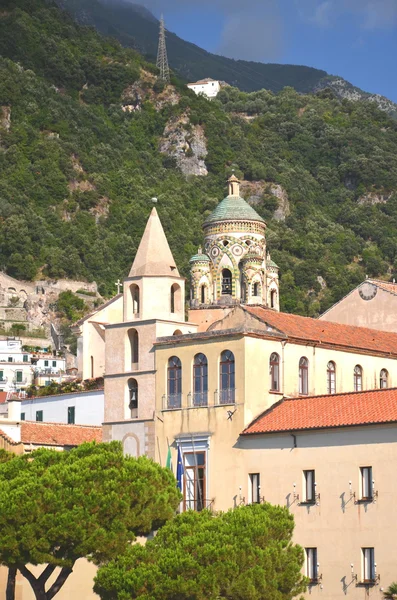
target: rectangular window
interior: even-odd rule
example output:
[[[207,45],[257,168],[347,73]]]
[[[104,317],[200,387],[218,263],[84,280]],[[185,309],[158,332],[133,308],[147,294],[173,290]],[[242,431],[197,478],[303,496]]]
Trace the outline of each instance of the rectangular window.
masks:
[[[18,383],[22,383],[23,379],[23,372],[21,371],[16,371],[16,382]]]
[[[315,503],[315,470],[303,470],[304,478],[304,501],[310,503]]]
[[[52,367],[56,367],[57,366],[57,362],[56,361],[52,361]]]
[[[12,363],[13,362],[13,358],[12,357],[8,357],[8,362]]]
[[[67,418],[68,416],[68,424],[75,424],[75,407],[68,407]]]
[[[28,362],[28,355],[23,355],[23,362]]]
[[[190,509],[200,511],[206,507],[206,452],[189,452],[184,454],[184,509],[186,510]]]
[[[374,547],[370,548],[362,548],[363,575],[363,583],[369,583],[374,581],[376,577],[375,572],[375,562]]]
[[[49,366],[49,361],[47,360],[44,361],[44,366],[47,367]]]
[[[1,370],[0,373],[0,382],[4,382],[4,371]]]
[[[260,474],[258,473],[253,473],[249,474],[249,503],[260,503]]]
[[[42,422],[43,420],[43,411],[41,410],[37,411],[36,412],[36,421],[38,422]]]
[[[372,500],[373,496],[373,489],[372,491],[373,486],[372,481],[372,467],[360,467],[361,483],[361,500]]]
[[[306,575],[311,582],[316,582],[318,579],[317,555],[317,548],[305,548],[306,560]]]
[[[21,412],[21,421],[25,421],[25,413],[23,412]]]

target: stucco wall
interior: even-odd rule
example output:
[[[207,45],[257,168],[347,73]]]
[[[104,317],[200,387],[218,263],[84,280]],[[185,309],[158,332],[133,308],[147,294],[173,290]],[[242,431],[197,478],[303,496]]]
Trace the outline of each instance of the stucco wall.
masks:
[[[89,425],[100,426],[104,419],[104,390],[100,390],[89,392],[82,392],[78,394],[66,394],[55,396],[23,400],[21,403],[21,412],[25,413],[25,421],[36,421],[36,411],[43,410],[43,421],[47,422],[62,423],[67,423],[68,413],[68,407],[75,407],[75,425]]]
[[[319,318],[322,320],[360,326],[386,331],[397,332],[397,296],[379,288],[377,288],[376,296],[370,300],[365,300],[360,297],[358,288],[332,307]]]

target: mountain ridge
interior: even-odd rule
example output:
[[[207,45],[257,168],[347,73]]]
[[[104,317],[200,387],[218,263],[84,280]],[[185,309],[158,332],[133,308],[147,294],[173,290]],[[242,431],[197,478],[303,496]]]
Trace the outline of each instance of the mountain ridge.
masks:
[[[341,99],[371,101],[392,116],[397,118],[397,105],[387,98],[378,94],[366,92],[339,76],[329,74],[324,70],[300,65],[265,63],[232,59],[209,52],[192,43],[182,39],[174,33],[167,31],[167,45],[170,65],[179,76],[187,80],[195,81],[207,77],[220,80],[247,92],[257,91],[264,88],[277,93],[284,87],[289,86],[301,93],[312,93],[328,87]],[[150,60],[154,61],[156,56],[158,35],[158,21],[149,10],[137,3],[131,3],[124,0],[57,0],[60,5],[71,13],[79,22],[96,27],[101,33],[114,36],[124,45],[133,47],[145,55]]]

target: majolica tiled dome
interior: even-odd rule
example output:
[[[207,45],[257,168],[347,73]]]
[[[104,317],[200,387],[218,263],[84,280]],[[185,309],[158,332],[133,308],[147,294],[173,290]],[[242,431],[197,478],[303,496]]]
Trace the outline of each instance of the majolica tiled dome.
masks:
[[[265,223],[264,219],[241,197],[233,196],[229,196],[222,200],[205,221],[204,225],[215,222],[232,220],[235,221],[244,220],[257,221]]]
[[[192,257],[189,261],[189,263],[198,262],[210,262],[210,258],[205,254],[202,253],[201,248],[199,248],[199,250],[197,254]]]

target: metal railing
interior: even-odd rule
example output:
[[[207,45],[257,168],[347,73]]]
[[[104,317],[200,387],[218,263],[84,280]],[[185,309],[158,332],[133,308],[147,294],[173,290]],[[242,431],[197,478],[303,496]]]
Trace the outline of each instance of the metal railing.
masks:
[[[211,510],[214,503],[215,499],[185,499],[184,502],[184,510],[192,510],[200,512],[200,511],[205,509],[209,509]]]
[[[216,405],[221,405],[234,404],[235,402],[235,396],[236,388],[224,388],[226,389],[216,390],[214,394],[214,401]]]
[[[180,393],[178,394],[164,395],[163,398],[163,405],[164,409],[181,409],[182,405],[182,394]]]
[[[208,406],[208,392],[194,392],[192,395],[191,392],[188,396],[189,400],[189,405],[193,407],[203,407]]]

